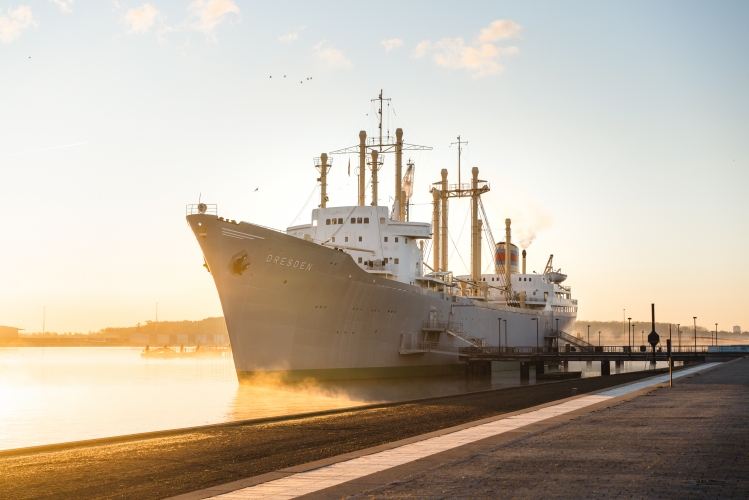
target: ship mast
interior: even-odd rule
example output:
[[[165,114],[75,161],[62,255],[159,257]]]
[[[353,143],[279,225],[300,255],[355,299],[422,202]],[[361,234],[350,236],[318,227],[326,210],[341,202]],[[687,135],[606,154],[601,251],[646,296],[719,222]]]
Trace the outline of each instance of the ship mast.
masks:
[[[460,136],[461,135],[457,136],[457,143],[451,143],[451,145],[457,144],[458,146],[458,185],[460,188],[461,182],[461,156],[462,150],[461,145],[464,145],[469,143],[466,141],[462,141]]]
[[[382,88],[377,98],[371,100],[377,113],[377,136],[368,139],[366,131],[359,131],[359,145],[333,151],[329,155],[358,153],[360,158],[358,205],[365,206],[365,183],[366,165],[370,166],[371,170],[372,192],[372,206],[378,206],[378,171],[384,163],[384,154],[395,153],[395,208],[391,214],[391,219],[404,222],[406,218],[405,195],[403,191],[402,158],[403,151],[416,151],[433,150],[428,146],[423,146],[404,143],[403,138],[403,131],[399,127],[395,133],[395,137],[389,136],[389,129],[383,135],[383,116],[384,104],[387,100],[389,106],[392,98],[384,98]]]

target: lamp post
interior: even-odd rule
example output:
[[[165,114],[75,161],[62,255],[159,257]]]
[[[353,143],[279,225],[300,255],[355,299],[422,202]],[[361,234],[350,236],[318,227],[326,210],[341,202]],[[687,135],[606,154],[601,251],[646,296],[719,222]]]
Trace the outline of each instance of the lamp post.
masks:
[[[631,323],[631,317],[628,317],[628,345],[631,346],[630,337],[631,339],[630,331],[631,333],[631,326],[629,326]]]
[[[507,324],[507,320],[505,319],[502,321],[504,322],[505,330],[505,344],[507,349],[509,349],[508,332]]]
[[[557,317],[556,320],[556,327],[557,333],[559,332],[558,323],[559,319]]]
[[[696,353],[697,343],[696,324],[696,318],[698,317],[693,317],[694,337],[694,347]]]
[[[636,325],[633,324],[631,328],[631,332],[632,342],[634,345],[634,333]]]
[[[587,325],[588,330],[587,337],[588,344],[590,344],[590,325]]]
[[[500,318],[498,318],[499,325],[499,329],[498,334],[499,332],[499,337],[498,341],[500,346],[500,355],[502,350],[501,347],[501,329],[502,319]]]
[[[538,352],[539,344],[538,323],[538,319],[536,318],[531,318],[532,321],[535,321],[536,324],[537,338],[536,352]]]
[[[718,323],[715,323],[715,328],[716,326],[715,333],[715,346],[719,345],[718,344]]]
[[[681,342],[680,344],[681,339],[680,332],[680,324],[677,324],[677,333],[679,349],[681,346]]]
[[[601,346],[601,331],[597,332],[599,333],[599,344],[597,345]]]

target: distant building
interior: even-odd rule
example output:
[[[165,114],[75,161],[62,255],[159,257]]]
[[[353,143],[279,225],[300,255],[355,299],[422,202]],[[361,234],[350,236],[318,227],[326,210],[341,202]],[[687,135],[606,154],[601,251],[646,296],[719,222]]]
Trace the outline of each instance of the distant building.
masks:
[[[733,333],[736,334],[741,334],[742,332],[741,327],[739,326],[734,326],[733,329]]]
[[[5,326],[0,326],[0,338],[6,339],[13,338],[18,338],[18,332],[24,329],[15,327]]]

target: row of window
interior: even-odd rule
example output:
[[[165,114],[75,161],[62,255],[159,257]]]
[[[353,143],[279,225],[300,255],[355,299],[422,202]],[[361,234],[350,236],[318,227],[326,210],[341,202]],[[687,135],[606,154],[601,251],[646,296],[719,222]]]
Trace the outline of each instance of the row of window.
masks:
[[[347,236],[345,237],[344,238],[344,242],[348,242],[349,241],[349,237]],[[362,236],[359,236],[358,239],[359,242],[361,242],[363,241]],[[335,237],[332,237],[331,240],[332,242],[336,242]]]
[[[367,224],[370,222],[368,217],[361,218],[363,217],[353,217],[349,220],[351,224],[363,224],[361,223]],[[326,225],[330,225],[343,224],[345,220],[342,218],[326,219]]]
[[[394,264],[399,264],[399,260],[398,258],[394,258],[392,259]],[[358,257],[358,263],[363,263],[363,261],[362,257]],[[383,260],[383,264],[387,264],[388,262],[388,258],[384,258]]]
[[[348,243],[350,237],[346,236],[344,241]],[[362,236],[358,236],[358,241],[361,242],[363,241]],[[399,243],[399,238],[395,236],[395,243]],[[388,242],[388,237],[384,237],[384,242]],[[330,241],[335,242],[335,237],[332,237]],[[406,237],[405,241],[406,245],[408,243],[408,239]]]
[[[532,281],[532,278],[520,277],[518,277],[518,281]],[[495,281],[495,278],[493,277],[492,276],[491,281]],[[500,281],[498,277],[497,276],[496,281]],[[483,278],[483,281],[486,281],[486,278]],[[387,238],[384,240],[387,241]],[[396,237],[396,241],[397,243],[397,239]],[[543,280],[544,282],[546,281],[544,280]]]

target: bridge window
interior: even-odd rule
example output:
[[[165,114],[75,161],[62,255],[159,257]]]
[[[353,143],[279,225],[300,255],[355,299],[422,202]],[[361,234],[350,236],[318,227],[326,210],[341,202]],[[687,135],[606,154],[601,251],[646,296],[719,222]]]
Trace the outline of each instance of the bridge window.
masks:
[[[332,237],[332,242],[335,242],[335,237]]]
[[[345,237],[345,242],[348,242],[348,237]]]
[[[369,218],[365,217],[364,219],[364,223],[367,224],[369,223]]]
[[[394,258],[394,264],[399,264],[399,260],[398,258]]]
[[[406,245],[408,243],[408,239],[406,237],[405,241]]]
[[[384,242],[388,242],[388,237],[384,237]]]
[[[353,217],[351,218],[350,219],[351,224],[356,224],[356,218]]]
[[[362,257],[358,257],[358,263],[360,263],[361,265],[362,261]]]
[[[326,225],[330,225],[331,223],[330,219],[326,219]]]
[[[398,237],[395,237],[395,241],[397,244],[399,240]]]
[[[343,218],[338,218],[338,224],[343,224]]]
[[[363,241],[362,240],[362,236],[359,236],[358,239],[359,242]]]
[[[385,224],[385,218],[381,217],[380,220],[380,224]]]
[[[360,217],[357,218],[357,223],[361,224],[362,222],[362,218]]]

